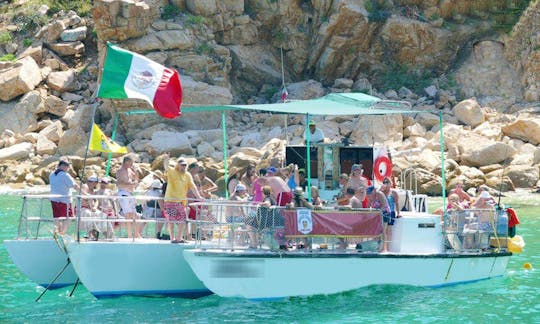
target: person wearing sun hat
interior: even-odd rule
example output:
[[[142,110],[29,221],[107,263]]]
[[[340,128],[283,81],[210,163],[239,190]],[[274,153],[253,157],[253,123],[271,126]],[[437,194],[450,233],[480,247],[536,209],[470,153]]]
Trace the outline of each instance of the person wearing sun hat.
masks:
[[[101,213],[98,209],[98,199],[92,198],[82,198],[81,201],[81,227],[84,228],[87,234],[87,238],[91,240],[97,240],[99,236],[100,228],[97,222],[84,220],[84,218],[100,218]],[[81,190],[84,195],[97,195],[99,179],[97,175],[93,174],[86,179],[86,183],[82,185],[82,190]]]
[[[348,180],[347,184],[345,186],[345,191],[350,187],[354,189],[355,191],[361,186],[362,186],[366,188],[370,186],[371,186],[371,182],[363,173],[363,165],[361,164],[353,164],[351,168],[351,173]]]
[[[234,193],[229,199],[240,204],[247,202],[249,197],[246,186],[243,183],[239,182],[236,185]],[[244,221],[245,215],[244,207],[236,206],[227,207],[227,222],[240,222]]]
[[[150,186],[149,190],[146,191],[145,196],[155,198],[150,200],[146,200],[143,206],[144,208],[142,217],[145,219],[156,219],[156,239],[163,239],[163,235],[161,233],[164,225],[162,212],[163,208],[163,199],[162,201],[163,194],[161,190],[163,186],[162,182],[158,179],[154,179]],[[142,223],[140,231],[142,232],[144,227],[146,223]]]
[[[472,206],[477,209],[492,209],[496,203],[495,201],[489,192],[488,189],[483,189],[482,191],[481,189],[479,196],[478,196],[476,201],[474,202]]]
[[[324,141],[324,134],[321,129],[317,128],[316,125],[315,121],[311,120],[310,120],[309,124],[310,140],[311,143],[320,143]],[[304,138],[307,144],[307,142],[306,133],[304,133]]]
[[[117,207],[115,202],[113,199],[105,198],[98,198],[98,210],[102,213],[102,217],[109,219],[114,219],[118,218]],[[97,195],[104,196],[113,196],[112,190],[107,187],[110,183],[110,178],[106,177],[102,177],[99,181],[99,188],[96,192]],[[100,223],[101,231],[106,238],[113,238],[114,234],[113,225],[118,228],[119,224],[118,222],[103,222]]]

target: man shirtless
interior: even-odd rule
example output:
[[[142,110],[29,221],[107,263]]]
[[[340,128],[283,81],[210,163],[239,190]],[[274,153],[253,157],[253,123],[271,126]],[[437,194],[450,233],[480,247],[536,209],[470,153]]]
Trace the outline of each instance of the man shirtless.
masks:
[[[276,201],[279,206],[285,206],[291,202],[292,198],[292,191],[288,185],[281,177],[273,175],[274,173],[269,172],[270,175],[266,177],[266,184],[271,187],[274,197]],[[272,167],[267,170],[270,171]]]
[[[136,200],[132,197],[133,193],[139,182],[138,174],[134,167],[134,162],[132,158],[126,155],[123,160],[122,165],[117,172],[117,176],[118,196],[125,197],[119,199],[122,215],[127,219],[137,219],[136,206]],[[141,234],[138,230],[138,226],[134,226],[132,234],[132,226],[131,222],[127,222],[127,234],[129,239],[133,235],[137,238],[141,238]]]

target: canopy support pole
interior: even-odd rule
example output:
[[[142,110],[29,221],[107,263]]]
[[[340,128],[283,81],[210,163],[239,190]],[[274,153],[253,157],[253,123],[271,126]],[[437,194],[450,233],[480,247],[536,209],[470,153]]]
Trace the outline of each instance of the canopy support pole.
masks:
[[[287,99],[283,97],[283,91],[285,91],[286,90],[285,85],[284,66],[283,49],[282,45],[280,48],[281,68],[282,83],[282,87],[281,92],[282,90],[281,98],[283,104],[286,100]],[[285,145],[287,145],[288,141],[288,114],[286,114],[285,117]],[[283,159],[282,167],[284,167],[285,162]]]
[[[227,160],[228,156],[227,151],[228,144],[227,143],[226,120],[225,111],[223,109],[222,114],[222,130],[223,152],[223,157],[224,169],[225,175],[224,173],[225,187],[225,198],[227,199],[229,198],[228,183],[229,176],[228,171],[228,165]]]
[[[120,113],[116,112],[113,124],[112,132],[111,136],[111,140],[114,141],[116,136],[119,119],[119,114]],[[109,177],[110,172],[112,156],[112,153],[108,153],[105,176]]]
[[[442,166],[441,169],[442,184],[441,182],[442,188],[443,209],[443,213],[446,213],[447,206],[446,203],[446,177],[445,166],[444,145],[443,124],[443,115],[442,110],[439,115],[439,125],[440,141],[441,163]]]
[[[306,158],[307,164],[306,168],[307,174],[307,189],[308,201],[310,202],[312,201],[311,192],[311,133],[309,129],[310,115],[306,113],[306,130],[305,128],[306,136]]]

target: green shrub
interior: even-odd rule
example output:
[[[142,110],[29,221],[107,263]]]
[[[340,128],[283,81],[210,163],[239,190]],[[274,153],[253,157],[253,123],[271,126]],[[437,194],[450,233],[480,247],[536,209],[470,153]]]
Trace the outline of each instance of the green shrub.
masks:
[[[209,45],[209,44],[205,42],[201,44],[200,44],[196,50],[196,53],[200,55],[205,54],[205,55],[209,55],[212,53],[212,49]]]
[[[384,23],[389,18],[391,14],[389,11],[385,10],[376,10],[376,11],[369,13],[368,18],[369,22],[379,22]]]
[[[429,72],[425,72],[422,74],[418,72],[410,71],[407,66],[394,64],[386,70],[383,74],[378,76],[375,83],[377,87],[384,91],[392,89],[397,90],[403,87],[410,89],[415,92],[420,93],[425,88],[431,84],[431,76]]]
[[[368,13],[370,13],[374,11],[374,5],[372,1],[366,1],[364,4],[365,8]]]
[[[32,45],[32,40],[28,38],[25,38],[23,41],[23,45],[24,47],[28,47]]]
[[[48,23],[49,18],[46,16],[34,13],[29,15],[20,15],[16,20],[17,24],[21,25],[21,31],[23,34],[30,33],[35,33],[36,29],[40,28]]]
[[[162,8],[161,18],[166,20],[174,18],[180,14],[180,9],[177,7],[173,5],[167,5]]]
[[[202,26],[204,22],[204,17],[200,16],[187,15],[186,21],[185,21],[187,25],[189,25],[194,26],[192,25],[198,26]]]
[[[12,37],[11,33],[8,31],[3,31],[1,32],[0,33],[0,44],[5,44],[11,42],[13,38]]]
[[[449,75],[443,78],[439,78],[441,79],[440,85],[440,88],[445,89],[453,89],[457,87],[458,85],[453,75]]]
[[[0,57],[0,61],[14,61],[16,60],[16,56],[13,54],[6,54]]]
[[[278,87],[274,86],[269,87],[265,92],[264,90],[264,96],[267,101],[270,101],[275,93],[278,91]]]
[[[281,43],[285,42],[286,38],[285,33],[281,31],[278,31],[274,33],[273,38],[277,40],[280,44]]]
[[[62,10],[67,11],[72,10],[76,12],[79,16],[83,17],[87,16],[91,13],[93,6],[92,0],[47,0],[46,3],[49,7],[48,15],[52,15]]]
[[[429,17],[430,22],[431,21],[435,21],[439,19],[440,18],[442,17],[437,13],[435,13],[433,14]]]

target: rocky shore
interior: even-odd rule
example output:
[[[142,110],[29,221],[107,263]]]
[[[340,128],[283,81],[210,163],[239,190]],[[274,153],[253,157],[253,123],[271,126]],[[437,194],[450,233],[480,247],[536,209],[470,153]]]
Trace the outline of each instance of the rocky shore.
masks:
[[[519,188],[536,191],[540,182],[540,1],[531,1],[509,34],[495,33],[489,13],[483,16],[461,1],[413,6],[402,0],[384,21],[373,20],[374,10],[368,3],[352,4],[346,1],[300,3],[296,1],[154,1],[96,0],[91,17],[82,17],[72,10],[54,13],[45,5],[26,6],[24,1],[15,2],[0,18],[0,56],[15,58],[0,63],[0,181],[13,187],[43,186],[61,156],[68,156],[72,162],[74,176],[81,175],[93,104],[106,42],[111,41],[180,71],[185,104],[276,103],[280,97],[281,73],[280,51],[284,52],[284,73],[290,100],[317,98],[331,92],[364,92],[384,99],[409,101],[420,114],[377,117],[325,117],[315,119],[331,143],[347,138],[355,145],[385,144],[390,148],[396,169],[415,168],[420,192],[438,196],[441,191],[441,155],[439,149],[439,112],[443,113],[446,169],[449,189],[460,178],[468,189],[483,184],[509,192]],[[111,134],[115,115],[119,114],[118,140],[138,157],[141,176],[148,185],[153,175],[161,176],[162,154],[166,152],[200,162],[208,171],[208,175],[223,187],[221,115],[213,113],[186,113],[178,120],[165,120],[153,115],[127,115],[123,112],[150,108],[145,102],[133,100],[97,102],[96,121],[107,134]],[[300,144],[305,126],[303,116],[287,116],[253,113],[227,112],[229,167],[238,171],[250,164],[260,167],[283,164],[285,144]],[[90,153],[85,173],[105,174],[106,154]],[[30,11],[35,16],[51,17],[45,22],[32,27],[14,18]],[[405,75],[392,67],[394,63],[412,68]],[[112,159],[112,177],[119,166],[120,158]],[[436,77],[422,79],[422,71],[431,71]],[[477,1],[478,6],[489,5],[489,1]],[[388,83],[404,77],[401,84]],[[164,15],[175,8],[172,15]]]

